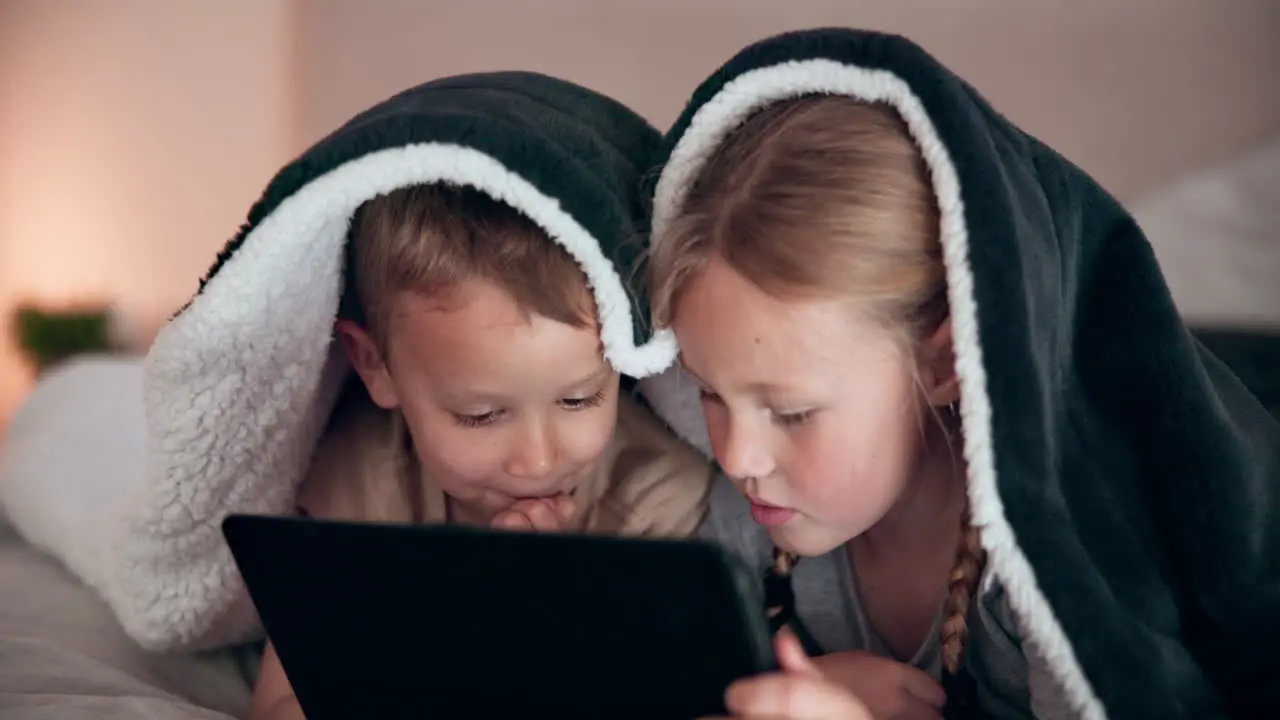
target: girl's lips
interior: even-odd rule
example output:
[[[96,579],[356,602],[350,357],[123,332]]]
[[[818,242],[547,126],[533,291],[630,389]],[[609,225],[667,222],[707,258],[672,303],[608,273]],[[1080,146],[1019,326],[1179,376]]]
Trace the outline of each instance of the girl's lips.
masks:
[[[754,521],[760,525],[769,528],[781,526],[790,520],[796,514],[794,510],[784,508],[761,502],[749,497],[751,515]]]

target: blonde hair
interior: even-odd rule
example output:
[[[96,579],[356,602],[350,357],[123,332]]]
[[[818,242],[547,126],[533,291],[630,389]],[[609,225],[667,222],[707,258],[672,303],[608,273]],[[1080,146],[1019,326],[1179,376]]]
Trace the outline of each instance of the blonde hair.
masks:
[[[838,96],[811,96],[775,104],[755,114],[729,136],[705,166],[649,259],[655,324],[667,327],[676,313],[683,288],[713,254],[768,294],[785,299],[843,298],[893,332],[910,352],[947,318],[946,280],[939,234],[939,212],[923,159],[899,115],[891,107]],[[985,559],[966,499],[940,639],[944,666],[953,676],[960,669],[967,635],[967,614]]]
[[[475,279],[489,281],[510,295],[520,310],[580,328],[593,323],[593,303],[585,275],[571,256],[531,220],[513,208],[476,189],[442,184],[408,186],[366,201],[354,212],[348,240],[348,270],[353,283],[344,311],[364,327],[385,358],[394,296],[409,291],[448,303],[450,292],[463,282]],[[301,497],[323,507],[323,513],[350,519],[422,522],[426,513],[421,470],[401,413],[380,411],[368,397],[360,378],[352,375],[342,393],[312,463],[312,488],[303,487]],[[329,479],[342,464],[347,476]]]

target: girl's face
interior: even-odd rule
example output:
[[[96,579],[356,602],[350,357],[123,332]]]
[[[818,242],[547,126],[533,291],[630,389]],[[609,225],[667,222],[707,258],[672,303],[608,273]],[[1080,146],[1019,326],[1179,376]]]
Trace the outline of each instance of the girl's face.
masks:
[[[577,328],[522,311],[506,293],[489,282],[465,281],[450,293],[447,301],[404,292],[393,299],[385,364],[368,338],[348,340],[348,349],[375,402],[385,408],[400,408],[425,471],[473,522],[483,523],[521,499],[569,494],[593,467],[612,438],[617,418],[618,374],[604,361],[596,324]],[[348,329],[345,335],[364,333]]]
[[[825,553],[872,528],[897,504],[917,472],[923,452],[920,384],[912,361],[891,335],[872,322],[859,320],[846,303],[834,301],[785,302],[768,296],[715,257],[685,288],[672,325],[682,350],[682,363],[701,385],[703,410],[718,463],[751,502],[753,519],[765,526],[777,546],[808,557]]]

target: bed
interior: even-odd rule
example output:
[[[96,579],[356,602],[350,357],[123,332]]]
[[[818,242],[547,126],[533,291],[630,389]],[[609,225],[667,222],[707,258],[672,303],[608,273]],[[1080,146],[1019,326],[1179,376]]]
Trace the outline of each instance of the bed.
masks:
[[[8,720],[227,720],[244,717],[251,692],[250,676],[255,665],[251,647],[210,654],[160,655],[141,651],[120,629],[106,606],[57,562],[21,540],[5,517],[0,515],[0,716]]]

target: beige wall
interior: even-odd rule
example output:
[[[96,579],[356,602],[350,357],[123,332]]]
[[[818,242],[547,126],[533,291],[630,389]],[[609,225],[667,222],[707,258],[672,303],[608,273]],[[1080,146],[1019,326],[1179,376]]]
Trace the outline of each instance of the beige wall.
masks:
[[[445,73],[516,67],[557,74],[618,96],[665,128],[698,81],[745,44],[779,31],[815,25],[857,25],[907,34],[979,88],[1006,114],[1096,175],[1108,188],[1126,197],[1280,130],[1280,100],[1275,77],[1280,65],[1280,3],[1275,0],[898,0],[564,0],[420,2],[405,0],[308,0],[299,4],[298,59],[301,68],[297,141],[308,144],[365,107],[402,88]]]
[[[16,13],[13,6],[0,1],[0,312],[4,312],[9,303],[7,298],[15,270],[9,261],[10,231],[10,184],[7,158],[11,156],[10,108],[13,102],[10,91],[11,77],[4,69],[9,65],[9,49],[14,45],[14,24],[11,20]],[[18,391],[17,380],[21,372],[13,359],[11,333],[6,319],[0,315],[0,427],[3,426],[7,408],[11,407]]]
[[[275,0],[172,0],[1,0],[0,87],[4,89],[0,195],[0,315],[6,322],[15,297],[54,302],[106,299],[120,303],[130,314],[145,321],[164,317],[189,296],[217,249],[232,233],[267,180],[288,156],[291,102],[288,3]],[[0,423],[25,383],[24,369],[11,351],[8,327],[0,351]]]
[[[358,111],[398,90],[438,75],[486,69],[526,68],[564,76],[613,94],[665,127],[696,83],[747,42],[787,29],[822,24],[854,24],[906,33],[974,83],[1014,120],[1039,135],[1126,197],[1280,131],[1280,99],[1273,76],[1280,63],[1280,3],[1275,0],[965,0],[642,0],[171,0],[0,0],[0,317],[6,321],[15,297],[49,300],[111,299],[143,322],[161,318],[183,301],[272,174],[292,155]],[[5,329],[0,335],[0,425],[27,382]]]

